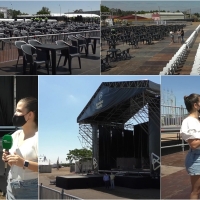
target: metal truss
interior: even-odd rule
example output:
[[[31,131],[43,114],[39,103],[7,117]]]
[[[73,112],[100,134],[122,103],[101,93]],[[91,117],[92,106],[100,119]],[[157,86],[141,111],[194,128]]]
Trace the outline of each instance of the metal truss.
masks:
[[[144,87],[145,88],[149,87],[149,80],[145,80],[141,81],[127,81],[121,82],[123,81],[117,82],[104,82],[101,84],[109,87],[115,87],[119,88],[118,87],[122,88],[126,87],[127,88],[140,88]]]
[[[79,135],[78,137],[81,144],[83,148],[91,148],[92,146],[92,126],[89,124],[79,124]]]
[[[105,113],[104,118],[101,122],[96,120],[98,115],[94,116],[93,119],[90,119],[90,123],[95,123],[95,124],[129,130],[134,130],[134,125],[139,124],[143,124],[149,121],[149,115],[152,114],[153,116],[151,119],[155,125],[160,127],[160,92],[148,89],[141,93],[130,98],[130,100],[120,104],[112,108],[109,112]],[[149,80],[144,80],[142,81],[135,81],[113,82],[103,82],[102,85],[112,87],[131,88],[135,87],[136,88],[149,88]],[[83,124],[79,124],[79,135],[80,133],[79,139],[82,145],[86,147],[92,147],[92,128],[90,124]],[[148,135],[148,126],[145,125],[141,127]],[[100,87],[99,87],[96,93],[99,91]],[[89,101],[91,102],[93,98]],[[89,103],[86,105],[89,106]]]

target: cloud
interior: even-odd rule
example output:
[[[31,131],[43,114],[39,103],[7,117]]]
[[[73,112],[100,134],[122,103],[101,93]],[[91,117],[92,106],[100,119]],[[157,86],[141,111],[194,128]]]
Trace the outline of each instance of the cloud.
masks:
[[[74,103],[78,102],[78,100],[74,95],[70,94],[71,95],[68,95],[67,99],[70,103]]]

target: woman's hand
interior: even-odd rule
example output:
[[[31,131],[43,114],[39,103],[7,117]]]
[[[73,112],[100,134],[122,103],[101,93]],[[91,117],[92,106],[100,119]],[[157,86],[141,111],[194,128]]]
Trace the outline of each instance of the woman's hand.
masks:
[[[190,139],[187,141],[191,149],[195,149],[199,147],[200,147],[200,139]]]
[[[7,162],[7,158],[6,158],[9,154],[9,152],[4,150],[2,156],[2,160],[5,162]]]
[[[23,167],[24,165],[24,159],[15,153],[13,154],[15,155],[7,155],[6,158],[8,162],[8,163],[10,166],[15,165],[19,167]]]

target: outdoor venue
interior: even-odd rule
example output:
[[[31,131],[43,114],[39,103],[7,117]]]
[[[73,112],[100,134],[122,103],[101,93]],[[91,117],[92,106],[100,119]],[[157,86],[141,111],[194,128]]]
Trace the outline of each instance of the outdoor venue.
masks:
[[[52,14],[19,15],[14,19],[0,19],[0,75],[44,75],[53,74],[51,75],[59,74],[64,75],[71,74],[100,75],[100,16],[96,14],[90,13],[50,13]],[[94,13],[98,13],[95,10]]]
[[[117,186],[132,188],[154,188],[159,189],[160,187],[159,177],[160,173],[160,165],[159,161],[160,155],[160,125],[159,121],[160,111],[160,85],[147,80],[142,80],[140,81],[108,82],[103,82],[96,91],[78,117],[77,120],[79,124],[79,134],[81,135],[83,144],[93,149],[93,164],[94,174],[82,176],[56,176],[56,186],[67,189],[98,187],[102,186],[102,174],[106,172],[109,174],[112,172],[117,176],[115,181]]]
[[[199,31],[200,28],[197,16],[192,13],[190,9],[177,12],[163,11],[158,9],[153,11],[149,9],[145,11],[141,6],[141,10],[122,11],[122,9],[116,8],[115,4],[111,2],[110,3],[104,2],[101,17],[102,24],[101,35],[101,73],[107,75],[127,75],[131,74],[136,75],[146,74],[153,75],[199,75],[198,71]],[[184,33],[184,40],[178,39],[178,32],[183,29]],[[154,1],[155,7],[159,8],[160,6],[165,9],[165,6]],[[173,33],[174,40],[172,41],[170,33]],[[106,9],[106,5],[111,6]]]

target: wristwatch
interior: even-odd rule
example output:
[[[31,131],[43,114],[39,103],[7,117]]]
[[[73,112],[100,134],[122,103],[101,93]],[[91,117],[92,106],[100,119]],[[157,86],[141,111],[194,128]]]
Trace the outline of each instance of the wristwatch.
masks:
[[[23,170],[24,169],[28,168],[29,164],[29,163],[26,159],[24,162]]]

